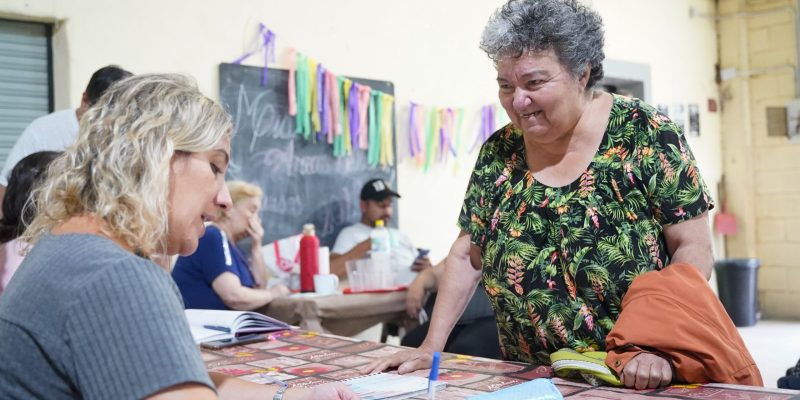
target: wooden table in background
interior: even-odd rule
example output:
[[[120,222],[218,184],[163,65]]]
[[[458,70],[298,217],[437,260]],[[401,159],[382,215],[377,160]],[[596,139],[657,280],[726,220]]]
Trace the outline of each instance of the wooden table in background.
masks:
[[[340,294],[322,296],[318,295],[294,295],[273,300],[266,306],[255,311],[294,325],[299,325],[303,330],[331,333],[344,336],[353,336],[377,324],[385,322],[397,322],[402,325],[407,318],[405,311],[405,302],[406,290],[382,293]]]
[[[337,336],[303,331],[283,331],[271,335],[271,340],[213,351],[203,349],[202,353],[207,369],[264,384],[270,383],[268,377],[285,381],[292,387],[304,387],[351,378],[361,375],[355,368],[398,351],[401,347]],[[437,400],[462,399],[481,393],[494,391],[529,380],[542,377],[552,378],[552,369],[548,366],[539,366],[464,356],[444,354],[440,367],[439,379],[447,383],[447,387],[436,394]],[[709,399],[764,400],[800,400],[800,392],[786,390],[717,384],[676,386],[661,389],[640,391],[607,387],[592,387],[583,383],[554,378],[553,382],[566,399],[640,399]],[[429,370],[420,370],[412,374],[427,377]],[[414,399],[428,399],[423,395]]]

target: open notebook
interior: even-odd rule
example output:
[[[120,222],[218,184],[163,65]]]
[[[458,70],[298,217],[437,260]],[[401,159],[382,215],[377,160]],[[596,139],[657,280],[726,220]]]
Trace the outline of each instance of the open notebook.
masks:
[[[409,375],[401,375],[390,373],[377,373],[374,374],[348,379],[341,382],[345,384],[354,392],[360,396],[361,400],[368,400],[389,399],[394,400],[405,399],[427,393],[428,383],[428,379],[422,377]],[[434,386],[437,391],[447,386],[445,382],[437,381]]]
[[[264,333],[282,330],[291,328],[288,324],[256,312],[246,311],[213,310],[195,309],[187,309],[185,311],[195,343],[200,343],[228,339],[250,333]]]

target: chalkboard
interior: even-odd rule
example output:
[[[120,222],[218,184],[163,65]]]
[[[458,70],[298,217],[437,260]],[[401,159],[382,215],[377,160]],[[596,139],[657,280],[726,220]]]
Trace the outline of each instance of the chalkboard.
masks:
[[[371,178],[382,178],[396,190],[396,169],[392,167],[373,167],[368,164],[365,150],[354,149],[351,155],[336,158],[332,154],[332,146],[324,142],[311,143],[295,133],[295,118],[288,114],[288,70],[268,69],[268,85],[261,86],[262,68],[228,64],[219,64],[220,101],[233,118],[234,128],[231,159],[227,179],[247,181],[259,185],[264,191],[261,214],[265,232],[264,244],[300,233],[304,223],[313,223],[322,246],[332,246],[340,230],[344,227],[360,220],[359,194],[364,183]],[[393,96],[394,91],[392,82],[348,78]],[[395,202],[394,217],[390,224],[395,227],[398,215]]]

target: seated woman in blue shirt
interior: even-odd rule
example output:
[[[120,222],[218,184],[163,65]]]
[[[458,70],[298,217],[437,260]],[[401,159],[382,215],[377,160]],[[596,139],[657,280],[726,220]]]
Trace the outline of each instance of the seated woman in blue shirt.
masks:
[[[263,194],[259,187],[245,182],[233,181],[227,183],[233,205],[230,209],[222,210],[215,223],[208,225],[195,253],[189,256],[180,256],[172,272],[172,275],[182,294],[186,308],[250,310],[259,308],[269,303],[274,298],[287,295],[290,291],[284,285],[278,285],[266,290],[267,273],[261,250],[261,242],[263,235],[263,229],[258,215]],[[249,262],[235,243],[249,236],[252,242]]]

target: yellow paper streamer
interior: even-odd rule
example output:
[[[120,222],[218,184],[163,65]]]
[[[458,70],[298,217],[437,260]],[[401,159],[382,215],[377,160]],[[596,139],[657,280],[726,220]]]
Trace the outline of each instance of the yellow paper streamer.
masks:
[[[380,162],[382,166],[392,165],[394,164],[393,145],[392,135],[393,129],[392,123],[393,119],[393,106],[394,100],[393,96],[384,93],[381,99],[382,103],[381,140]]]
[[[321,131],[321,124],[319,112],[318,96],[319,96],[317,81],[317,73],[318,63],[309,57],[309,68],[310,94],[309,99],[310,103],[311,121],[312,131],[311,133],[312,141],[316,141],[316,133]]]
[[[341,104],[343,104],[341,119],[343,122],[343,137],[344,153],[347,155],[353,154],[352,153],[351,133],[349,123],[349,119],[347,115],[347,107],[349,100],[350,89],[351,89],[353,82],[348,79],[344,79],[342,87],[342,100]]]

